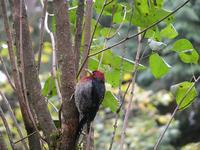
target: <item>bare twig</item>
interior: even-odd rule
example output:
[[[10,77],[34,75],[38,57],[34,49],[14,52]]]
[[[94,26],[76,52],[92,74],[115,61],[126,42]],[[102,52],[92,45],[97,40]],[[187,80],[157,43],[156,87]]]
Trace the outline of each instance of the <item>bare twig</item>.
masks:
[[[49,100],[46,98],[46,102],[50,104],[56,112],[60,112],[59,111],[55,105]]]
[[[47,6],[48,0],[44,0],[43,13],[42,14],[41,21],[40,36],[40,44],[38,52],[39,53],[38,56],[38,65],[37,66],[38,72],[39,74],[41,59],[43,45],[44,33],[44,24],[46,15],[45,15],[47,11]]]
[[[116,30],[114,34],[111,36],[106,38],[110,40],[111,39],[114,37],[115,37],[116,34],[118,34],[124,23],[126,16],[127,13],[126,6],[124,6],[124,14],[121,22],[119,26]]]
[[[56,65],[57,67],[56,63],[57,65],[56,51],[55,40],[53,32],[52,33],[48,27],[48,12],[46,12],[45,23],[45,28],[51,39],[52,49],[52,75],[55,82],[56,90],[57,91],[58,99],[61,104],[62,100],[62,97],[60,89],[60,86],[57,78],[57,74],[56,72],[57,68]]]
[[[114,139],[116,132],[118,119],[119,117],[119,113],[123,105],[125,99],[126,93],[127,93],[129,88],[131,84],[130,82],[127,88],[123,97],[122,99],[122,95],[121,88],[122,83],[123,67],[122,69],[123,65],[125,52],[125,47],[126,49],[125,42],[124,45],[122,57],[120,67],[120,76],[119,89],[118,96],[120,99],[120,105],[117,110],[115,116],[115,122],[114,122],[112,135],[109,149],[110,150],[112,149],[112,144],[113,146]],[[127,34],[127,38],[128,36],[130,31],[131,25],[133,14],[133,6],[134,6],[132,3],[132,7],[131,16],[129,22],[129,23]],[[125,10],[126,12],[126,9]]]
[[[164,130],[159,137],[155,145],[154,146],[154,150],[157,150],[160,143],[161,143],[164,136],[171,123],[174,118],[175,115],[179,109],[179,107],[183,102],[187,96],[190,91],[192,90],[196,83],[200,80],[200,75],[191,86],[186,92],[182,99],[181,100],[179,104],[179,106],[178,104],[173,112],[171,117]]]
[[[87,58],[88,60],[88,58],[96,55],[102,52],[112,48],[121,44],[125,42],[126,41],[138,36],[139,35],[146,32],[148,30],[155,26],[161,22],[175,13],[189,2],[191,0],[188,0],[183,3],[183,4],[179,6],[173,11],[161,19],[154,23],[138,33],[135,34],[125,38],[120,41],[119,42],[112,45],[99,51],[89,55]],[[86,59],[84,62],[87,61]]]
[[[23,141],[29,137],[37,133],[37,131],[35,131],[25,137],[22,138],[14,142],[14,144],[16,144],[22,141]]]
[[[124,148],[125,133],[126,131],[128,120],[131,107],[134,94],[135,86],[135,80],[137,72],[137,69],[139,65],[139,61],[140,55],[142,49],[141,40],[142,36],[140,34],[138,37],[138,44],[136,56],[135,61],[135,63],[133,71],[134,72],[132,80],[132,88],[130,97],[127,109],[126,110],[125,116],[123,124],[123,126],[121,134],[120,149],[123,150]],[[140,28],[138,28],[138,32],[140,32]]]
[[[4,94],[0,91],[0,94],[4,102],[5,103],[11,117],[13,121],[18,133],[21,139],[22,137],[23,139],[23,135],[19,125],[16,118],[10,105],[7,99]],[[29,149],[25,141],[22,141],[22,143],[25,149],[28,150]]]
[[[13,90],[16,91],[15,85],[13,83],[7,69],[4,62],[2,57],[0,55],[0,60],[3,66],[3,68],[4,70],[9,83]]]
[[[6,132],[8,136],[10,144],[13,150],[16,150],[16,148],[13,141],[13,136],[10,129],[7,121],[3,111],[1,107],[0,108],[0,116],[2,119],[4,125],[6,129]]]
[[[102,47],[106,47],[108,40],[109,39],[111,38],[109,37],[111,32],[112,27],[110,27],[105,39],[104,40],[104,46]],[[104,54],[105,53],[101,53],[101,56],[99,60],[98,69],[99,70],[102,63],[103,58]],[[115,6],[113,6],[112,16],[112,20],[113,22],[113,18],[115,13]],[[114,38],[114,35],[113,36]]]

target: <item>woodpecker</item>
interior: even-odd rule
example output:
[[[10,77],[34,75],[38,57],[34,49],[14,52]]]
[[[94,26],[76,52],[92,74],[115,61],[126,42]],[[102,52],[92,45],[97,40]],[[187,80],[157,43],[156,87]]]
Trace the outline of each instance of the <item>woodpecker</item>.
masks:
[[[81,78],[79,82],[77,84],[75,90],[75,95],[74,93],[75,99],[75,103],[79,113],[79,123],[76,136],[77,141],[85,124],[87,124],[87,133],[89,133],[90,125],[92,121],[93,121],[100,106],[103,100],[105,93],[105,84],[104,73],[100,72],[102,71],[95,70],[88,76]]]

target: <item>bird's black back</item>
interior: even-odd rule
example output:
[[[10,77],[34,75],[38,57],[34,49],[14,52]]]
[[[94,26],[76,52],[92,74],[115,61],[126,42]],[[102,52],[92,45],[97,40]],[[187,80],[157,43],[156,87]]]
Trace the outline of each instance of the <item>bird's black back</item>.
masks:
[[[104,81],[102,81],[98,79],[94,79],[92,82],[92,101],[93,101],[90,112],[88,117],[90,118],[87,118],[91,121],[89,122],[93,121],[100,106],[104,98],[105,90],[105,85]]]
[[[78,141],[78,137],[79,137],[82,130],[85,124],[87,123],[87,132],[89,132],[90,124],[94,119],[98,110],[99,110],[99,108],[104,98],[105,92],[105,85],[104,81],[100,80],[96,78],[93,80],[92,81],[92,88],[91,95],[92,95],[90,100],[92,101],[90,102],[88,102],[87,110],[84,111],[84,114],[82,114],[83,116],[80,121],[79,124],[77,132],[77,138],[76,138]]]

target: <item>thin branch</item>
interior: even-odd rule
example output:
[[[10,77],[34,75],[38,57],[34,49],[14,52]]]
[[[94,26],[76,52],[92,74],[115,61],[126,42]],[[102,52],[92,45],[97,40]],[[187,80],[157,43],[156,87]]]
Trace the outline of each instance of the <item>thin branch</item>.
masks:
[[[55,105],[49,100],[46,98],[46,102],[50,104],[56,112],[60,112],[59,111]]]
[[[87,57],[84,58],[86,59],[84,59],[82,64],[78,72],[76,77],[78,78],[78,77],[83,69],[83,68],[87,62],[87,61],[89,57],[88,58],[90,51],[90,50],[94,36],[98,25],[100,19],[106,6],[108,5],[111,3],[108,4],[107,1],[109,0],[105,0],[104,3],[104,4],[99,15],[95,25],[94,30],[91,36],[87,51],[88,53],[87,52]]]
[[[10,144],[13,150],[16,150],[16,148],[13,141],[13,137],[12,133],[10,129],[7,121],[3,111],[1,107],[0,108],[0,116],[2,119],[4,125],[6,129],[6,132],[8,136]]]
[[[8,81],[14,92],[15,91],[16,91],[15,85],[13,83],[7,69],[4,62],[3,58],[0,56],[0,60],[3,66],[4,71]]]
[[[6,106],[13,121],[18,133],[21,139],[22,137],[23,139],[23,135],[19,125],[16,118],[10,105],[7,99],[4,94],[0,91],[0,94]],[[25,149],[28,150],[29,149],[25,141],[22,141],[22,143]]]
[[[116,34],[118,34],[124,23],[126,16],[127,13],[126,6],[122,7],[124,8],[124,14],[121,22],[119,26],[116,30],[114,34],[111,36],[106,38],[109,40],[113,38]]]
[[[75,65],[76,71],[77,72],[79,68],[80,52],[81,43],[82,37],[82,28],[83,24],[84,8],[84,1],[86,0],[79,0],[78,5],[78,7],[76,13],[76,30],[74,42],[75,42],[74,48],[75,56],[76,57],[75,59],[76,67]]]
[[[136,55],[134,68],[133,70],[134,74],[132,78],[132,88],[130,97],[127,109],[126,110],[125,116],[123,124],[123,126],[121,134],[120,149],[123,150],[124,148],[125,133],[126,131],[128,120],[131,107],[134,94],[135,88],[135,84],[136,80],[135,82],[137,71],[139,70],[137,70],[139,65],[139,61],[140,55],[142,48],[141,40],[142,36],[140,34],[138,37],[138,44],[137,51]],[[138,28],[138,32],[140,32],[140,28]]]
[[[84,21],[85,19],[84,32],[84,46],[83,55],[83,59],[84,61],[87,56],[88,56],[91,42],[90,40],[91,38],[91,31],[92,15],[92,11],[93,1],[91,0],[86,0],[86,10],[85,17]],[[87,73],[87,71],[85,70],[87,67],[87,62],[86,62],[83,67],[83,71],[81,72],[80,77],[82,77],[86,75]]]
[[[113,129],[112,136],[109,149],[110,150],[112,149],[112,144],[113,146],[114,139],[116,132],[118,119],[119,117],[119,113],[122,107],[125,100],[125,97],[131,84],[131,81],[129,84],[127,88],[123,97],[123,99],[121,93],[122,78],[123,72],[122,74],[123,70],[122,69],[124,60],[125,50],[126,46],[125,48],[125,42],[124,44],[123,53],[121,62],[120,67],[120,75],[119,90],[118,95],[120,96],[118,96],[120,99],[120,106],[118,108],[116,112],[114,126],[113,124]],[[131,16],[129,22],[129,24],[127,34],[127,38],[128,36],[131,28],[131,24],[134,10],[133,12],[133,10],[134,2],[132,5]],[[125,10],[126,12],[126,9]]]
[[[99,51],[89,55],[87,58],[88,60],[88,58],[96,55],[102,52],[110,49],[123,43],[126,41],[138,36],[139,35],[146,32],[148,30],[155,26],[161,22],[175,13],[189,2],[191,0],[187,0],[187,1],[183,3],[183,4],[179,6],[173,11],[161,19],[149,26],[140,32],[125,38],[120,41],[119,42],[112,45]],[[86,59],[84,62],[87,61]]]
[[[171,117],[164,130],[159,137],[155,145],[154,146],[154,150],[157,150],[160,143],[161,143],[164,136],[171,123],[174,118],[175,115],[179,109],[179,107],[183,102],[191,90],[192,90],[196,83],[198,83],[199,79],[200,81],[200,75],[191,86],[186,92],[182,99],[181,100],[179,104],[179,106],[178,104],[173,112]]]
[[[38,52],[39,52],[38,57],[38,62],[37,66],[38,72],[39,74],[41,59],[43,45],[44,33],[44,26],[45,18],[47,10],[47,6],[48,0],[44,0],[43,13],[42,14],[41,21],[40,36],[40,44]]]
[[[45,28],[51,39],[52,49],[52,75],[55,82],[56,90],[57,91],[58,99],[61,104],[62,100],[62,97],[59,84],[56,73],[57,71],[56,72],[57,68],[56,69],[57,65],[56,66],[57,62],[56,51],[55,40],[53,32],[51,32],[48,26],[48,14],[50,13],[46,12],[45,23]]]
[[[22,141],[23,141],[33,135],[37,133],[37,131],[35,131],[30,134],[14,142],[14,144],[16,144]]]
[[[104,40],[104,46],[102,47],[106,47],[108,40],[109,39],[111,38],[107,38],[110,36],[112,27],[110,27],[105,39]],[[102,52],[100,59],[99,58],[98,70],[99,70],[102,63],[103,57],[104,52],[103,54]],[[112,21],[113,23],[113,19],[115,12],[115,6],[113,6],[112,15]]]

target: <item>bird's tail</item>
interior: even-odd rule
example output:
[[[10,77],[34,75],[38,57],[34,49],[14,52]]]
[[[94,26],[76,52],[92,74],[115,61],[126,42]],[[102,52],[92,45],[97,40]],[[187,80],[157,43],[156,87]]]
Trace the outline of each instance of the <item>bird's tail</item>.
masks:
[[[76,134],[76,140],[78,143],[78,140],[83,129],[83,128],[87,121],[87,117],[86,116],[82,116],[84,117],[80,120]]]

